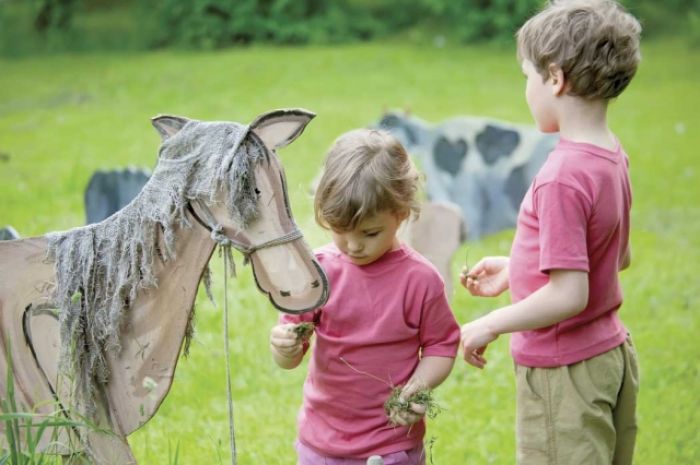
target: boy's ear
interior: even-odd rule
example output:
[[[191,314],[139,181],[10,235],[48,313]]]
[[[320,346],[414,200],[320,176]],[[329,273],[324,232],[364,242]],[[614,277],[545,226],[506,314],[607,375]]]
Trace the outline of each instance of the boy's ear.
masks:
[[[565,89],[566,85],[565,79],[563,71],[560,66],[553,63],[548,66],[549,79],[551,80],[552,86],[552,91],[554,96],[562,95]]]

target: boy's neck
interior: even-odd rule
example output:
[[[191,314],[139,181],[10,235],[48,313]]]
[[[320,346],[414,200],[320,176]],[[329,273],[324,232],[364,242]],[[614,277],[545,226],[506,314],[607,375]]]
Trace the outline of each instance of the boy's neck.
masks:
[[[576,96],[561,96],[559,112],[559,130],[560,136],[571,141],[587,143],[598,146],[611,151],[617,149],[617,141],[607,125],[607,112],[608,102],[603,100],[586,100]]]

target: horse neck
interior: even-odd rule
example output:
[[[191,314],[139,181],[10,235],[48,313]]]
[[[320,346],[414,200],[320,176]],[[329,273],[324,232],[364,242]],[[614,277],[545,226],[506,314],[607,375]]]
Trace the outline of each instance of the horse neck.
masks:
[[[216,244],[210,237],[210,233],[198,224],[194,224],[192,227],[186,228],[179,227],[176,231],[175,252],[175,258],[164,262],[161,268],[156,271],[156,275],[159,285],[156,291],[162,287],[164,283],[174,280],[182,291],[191,291],[195,292],[206,266],[210,259]]]
[[[120,434],[126,435],[138,428],[153,415],[170,388],[179,356],[191,319],[199,281],[215,247],[215,243],[207,230],[196,224],[189,228],[176,229],[176,258],[161,264],[159,269],[154,270],[159,286],[141,292],[126,315],[122,333],[121,352],[110,356],[109,364],[112,375],[105,392],[110,408],[111,422]],[[140,383],[147,379],[155,380],[157,384],[150,392],[140,387]]]
[[[133,331],[140,332],[139,328],[150,327],[147,321],[163,318],[162,322],[157,323],[170,326],[169,330],[176,334],[184,335],[185,327],[181,324],[190,320],[199,283],[215,247],[215,243],[211,238],[209,232],[196,223],[192,227],[178,227],[175,231],[175,257],[165,261],[158,260],[154,268],[154,273],[157,283],[157,287],[147,289],[139,293],[132,305],[129,313],[130,325]]]

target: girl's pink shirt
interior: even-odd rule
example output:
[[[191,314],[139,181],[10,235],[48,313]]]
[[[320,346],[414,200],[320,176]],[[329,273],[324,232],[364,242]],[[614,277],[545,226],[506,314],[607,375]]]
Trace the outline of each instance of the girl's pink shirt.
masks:
[[[518,218],[516,234],[512,247],[510,265],[510,289],[513,302],[524,299],[548,282],[548,271],[555,269],[588,271],[589,283],[589,299],[587,307],[579,314],[555,325],[537,330],[514,333],[511,337],[511,352],[517,364],[533,367],[551,367],[567,365],[599,355],[621,344],[628,333],[617,315],[622,302],[622,290],[617,276],[628,246],[630,226],[631,188],[628,171],[629,159],[618,143],[617,149],[612,151],[592,145],[561,139],[533,181],[522,203]]]
[[[421,444],[426,430],[422,420],[410,428],[390,425],[382,404],[391,395],[392,386],[402,385],[410,378],[422,356],[456,357],[459,341],[459,327],[448,304],[442,279],[431,263],[407,246],[388,252],[377,261],[363,266],[354,265],[332,244],[316,252],[316,256],[329,278],[331,297],[322,309],[302,315],[281,315],[280,323],[295,323],[316,320],[315,339],[304,388],[303,404],[298,417],[299,440],[322,455],[332,457],[362,458],[411,449]]]

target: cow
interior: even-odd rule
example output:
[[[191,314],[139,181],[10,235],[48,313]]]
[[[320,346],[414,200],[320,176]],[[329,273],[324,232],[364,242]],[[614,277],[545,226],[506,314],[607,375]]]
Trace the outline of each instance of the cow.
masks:
[[[461,208],[467,227],[467,239],[478,240],[484,235],[514,227],[520,204],[533,178],[558,140],[558,136],[543,134],[533,127],[478,116],[461,116],[449,118],[434,124],[404,112],[392,111],[385,113],[373,127],[383,129],[394,135],[414,157],[425,175],[427,195],[431,201],[455,203]]]

